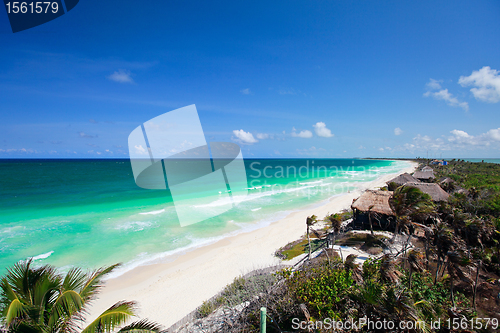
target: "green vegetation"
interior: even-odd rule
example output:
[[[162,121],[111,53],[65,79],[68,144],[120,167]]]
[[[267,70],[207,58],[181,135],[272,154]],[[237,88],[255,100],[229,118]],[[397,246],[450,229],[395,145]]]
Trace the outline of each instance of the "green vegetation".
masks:
[[[233,282],[227,286],[225,288],[222,292],[211,300],[205,301],[197,310],[199,319],[207,316],[220,307],[225,306],[233,307],[250,300],[256,295],[267,292],[269,288],[275,283],[275,276],[268,274],[259,274],[261,275],[256,275],[246,278],[241,277],[235,278]]]
[[[71,269],[66,275],[59,274],[54,267],[47,265],[40,267],[33,267],[31,259],[18,263],[9,269],[5,277],[1,278],[0,304],[1,320],[8,332],[32,333],[63,332],[101,333],[114,331],[135,315],[135,303],[122,301],[115,304],[101,314],[84,329],[80,330],[86,311],[86,307],[96,296],[101,286],[102,278],[119,265],[113,265],[87,274],[76,268]],[[156,333],[160,331],[160,326],[146,320],[140,320],[121,328],[118,332],[127,332]]]
[[[406,233],[404,248],[398,255],[382,255],[365,261],[362,266],[357,264],[354,255],[349,255],[344,262],[334,255],[322,256],[309,260],[296,271],[287,269],[276,274],[278,281],[269,293],[260,296],[245,308],[232,332],[258,332],[260,307],[265,306],[270,319],[267,326],[268,332],[293,331],[293,318],[298,318],[302,321],[322,321],[328,318],[345,322],[368,318],[372,321],[409,321],[426,323],[411,332],[432,332],[430,323],[438,320],[442,323],[440,332],[457,332],[465,330],[450,330],[446,323],[456,318],[470,322],[479,318],[500,319],[499,304],[500,284],[500,165],[454,161],[446,166],[433,166],[436,177],[434,181],[450,194],[448,202],[432,202],[430,196],[413,187],[396,187],[392,184],[394,194],[390,200],[391,207],[397,216],[396,233]],[[332,214],[323,219],[328,225],[326,230],[333,234],[336,244],[351,246],[355,244],[367,251],[384,248],[392,241],[381,236],[364,233],[349,233],[338,236],[343,219],[340,214]],[[280,251],[286,257],[307,252],[307,240],[303,239],[288,245]],[[490,324],[489,329],[467,330],[471,332],[493,332],[497,329]],[[361,327],[358,332],[372,332],[366,327]],[[324,332],[319,328],[311,332]]]
[[[300,255],[305,253],[309,253],[309,243],[307,239],[302,239],[288,244],[284,247],[277,251],[278,256],[285,260],[290,260]],[[311,251],[314,252],[318,250],[323,242],[322,240],[316,239],[311,239],[311,247],[312,247]]]
[[[420,272],[412,274],[413,284],[409,289],[410,271],[403,268],[404,263],[387,256],[378,259],[365,261],[362,268],[348,260],[344,263],[337,259],[329,262],[325,260],[317,260],[306,267],[293,273],[288,269],[277,274],[284,282],[282,289],[261,297],[259,304],[266,304],[270,317],[274,319],[273,325],[268,325],[268,332],[291,331],[293,327],[292,319],[298,317],[302,320],[322,321],[328,318],[345,322],[351,320],[356,322],[367,317],[374,321],[425,321],[427,329],[419,330],[429,332],[431,321],[440,320],[444,323],[449,317],[448,308],[452,308],[452,302],[449,297],[449,279],[434,284],[432,276],[429,272]],[[475,312],[471,310],[471,300],[460,292],[455,292],[453,312],[466,318],[472,318]],[[243,325],[248,332],[258,332],[258,304],[253,304],[247,308],[242,316]],[[361,333],[367,331],[366,327],[360,329]]]

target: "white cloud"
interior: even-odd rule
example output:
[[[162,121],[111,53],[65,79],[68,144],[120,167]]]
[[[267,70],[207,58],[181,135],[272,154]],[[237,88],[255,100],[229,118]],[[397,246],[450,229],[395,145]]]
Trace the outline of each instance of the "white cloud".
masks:
[[[448,89],[442,89],[442,90],[435,92],[428,91],[423,95],[426,97],[432,96],[436,99],[440,100],[444,100],[448,105],[456,107],[460,107],[467,111],[469,110],[469,106],[467,102],[461,102],[448,91]]]
[[[135,145],[134,147],[136,151],[137,154],[144,155],[148,154],[145,148],[140,145]]]
[[[492,69],[488,66],[484,66],[484,67],[477,71],[473,71],[470,76],[460,76],[458,83],[464,87],[472,85],[476,87],[470,89],[476,99],[486,102],[495,103],[500,101],[500,72],[496,70]]]
[[[419,134],[413,138],[413,143],[407,143],[401,146],[394,147],[394,151],[424,151],[428,150],[437,151],[458,151],[480,149],[488,147],[500,148],[500,128],[492,129],[484,133],[474,136],[462,130],[455,129],[450,131],[450,135],[446,136],[444,135],[438,138],[434,139],[426,135],[423,136]]]
[[[127,70],[119,69],[119,70],[108,76],[107,78],[113,81],[121,83],[134,83],[134,81],[131,77],[131,72]]]
[[[325,123],[321,122],[318,122],[314,125],[313,125],[315,132],[318,136],[323,137],[332,137],[335,135],[333,134],[332,134],[330,129],[327,128]]]
[[[255,139],[252,133],[246,132],[245,131],[241,129],[242,130],[233,130],[233,133],[239,140],[240,141],[245,144],[252,144],[257,142],[259,141]]]
[[[398,127],[394,129],[394,134],[397,136],[401,135],[403,132],[403,131]]]
[[[251,93],[250,89],[248,88],[240,90],[241,93],[245,95],[250,95]]]
[[[438,90],[442,88],[440,82],[441,84],[442,80],[436,80],[431,78],[429,82],[426,85],[428,89],[433,90]]]
[[[500,141],[500,128],[496,129],[492,129],[488,131],[485,135],[487,137],[495,141]]]
[[[265,133],[257,133],[256,135],[257,139],[261,140],[270,138],[269,134]]]
[[[291,134],[294,137],[307,138],[311,138],[313,135],[311,131],[307,130],[303,130],[298,133],[297,134],[294,127],[293,130]]]

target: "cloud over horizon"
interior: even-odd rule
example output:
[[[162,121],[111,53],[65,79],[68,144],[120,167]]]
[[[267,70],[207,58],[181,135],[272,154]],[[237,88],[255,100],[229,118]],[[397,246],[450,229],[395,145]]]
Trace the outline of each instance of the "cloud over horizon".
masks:
[[[330,129],[327,128],[325,123],[323,122],[318,122],[314,125],[313,125],[316,135],[320,136],[321,137],[332,137],[335,135],[333,134],[332,134]]]
[[[259,141],[254,138],[253,134],[249,132],[245,132],[245,131],[241,129],[242,130],[233,130],[233,134],[237,137],[237,140],[244,144],[251,144],[256,143]]]
[[[313,135],[311,131],[307,130],[303,130],[298,133],[297,133],[295,128],[293,128],[292,131],[291,136],[294,137],[307,138],[311,138]]]

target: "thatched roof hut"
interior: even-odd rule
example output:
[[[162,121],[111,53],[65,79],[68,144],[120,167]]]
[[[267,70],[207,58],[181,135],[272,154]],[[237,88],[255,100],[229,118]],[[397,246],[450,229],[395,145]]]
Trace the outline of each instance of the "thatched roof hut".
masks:
[[[407,173],[404,173],[388,181],[387,184],[394,183],[398,185],[399,186],[401,186],[408,182],[418,182],[420,181]]]
[[[429,171],[433,171],[433,168],[429,166],[426,166],[422,168],[421,171],[424,172]]]
[[[389,201],[393,194],[393,191],[367,190],[357,199],[353,203],[350,208],[355,209],[361,212],[367,212],[369,211],[389,216],[395,216],[395,215],[390,206]]]
[[[433,171],[432,170],[430,171],[416,171],[413,173],[413,177],[418,179],[419,180],[429,180],[435,178]]]
[[[406,183],[405,186],[408,186],[417,188],[421,190],[421,191],[430,195],[433,201],[444,201],[448,200],[449,196],[449,194],[442,189],[438,184],[434,183],[428,183],[414,182],[412,183]]]
[[[454,180],[448,177],[446,177],[439,182],[442,184],[451,184],[455,182]]]

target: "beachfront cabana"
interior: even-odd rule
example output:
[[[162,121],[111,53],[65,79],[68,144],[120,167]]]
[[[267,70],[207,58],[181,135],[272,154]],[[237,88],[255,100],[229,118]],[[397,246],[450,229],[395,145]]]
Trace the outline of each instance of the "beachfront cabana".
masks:
[[[390,180],[385,184],[388,184],[395,183],[398,187],[403,185],[409,182],[418,182],[420,181],[407,173],[404,173]]]
[[[433,172],[433,168],[429,166],[426,166],[422,168],[421,171],[424,172],[429,172],[429,171]]]
[[[408,186],[417,188],[421,190],[421,191],[430,195],[433,201],[437,202],[442,201],[447,201],[449,197],[449,194],[442,189],[438,184],[434,183],[428,183],[415,182],[411,183],[406,183],[405,186]]]
[[[432,170],[428,171],[415,171],[412,176],[420,181],[428,182],[435,178],[434,174]]]
[[[370,229],[369,213],[371,213],[372,224],[375,229],[392,230],[395,226],[395,214],[390,206],[389,199],[393,196],[393,191],[370,190],[366,190],[359,198],[355,200],[351,206],[353,213],[354,226],[363,229]]]

